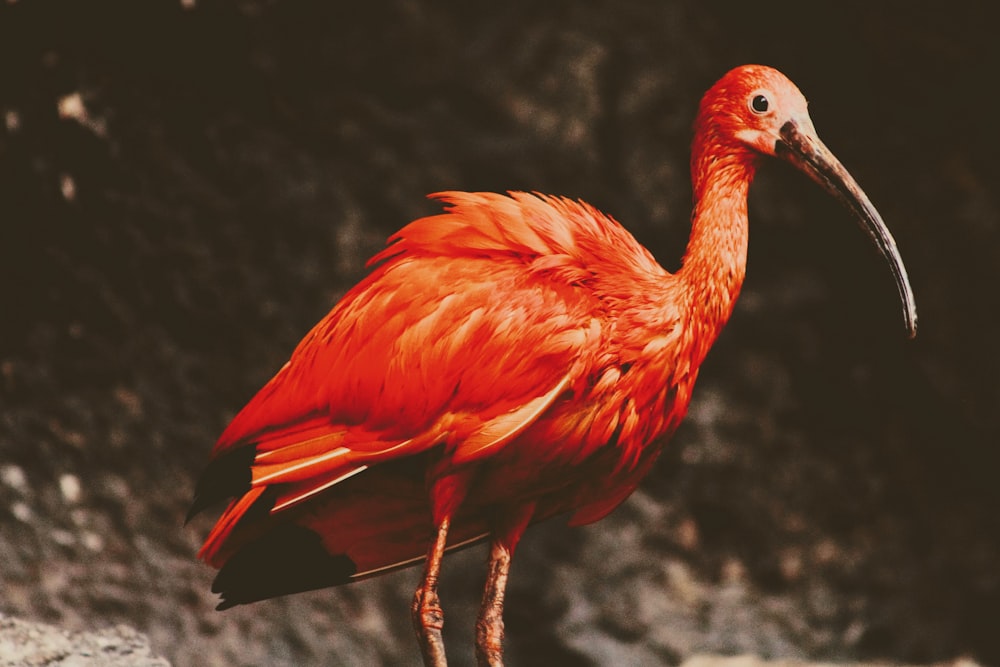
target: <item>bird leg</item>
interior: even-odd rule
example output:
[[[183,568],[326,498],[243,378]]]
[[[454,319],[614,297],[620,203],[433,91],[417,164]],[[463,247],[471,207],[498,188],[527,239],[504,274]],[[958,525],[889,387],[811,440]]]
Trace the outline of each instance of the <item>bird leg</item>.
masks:
[[[505,591],[511,559],[511,553],[505,546],[496,541],[492,541],[488,566],[488,575],[480,611],[476,625],[476,652],[479,667],[502,667],[502,662],[504,625],[502,617]]]
[[[450,521],[446,518],[438,524],[436,539],[430,550],[426,559],[423,578],[415,593],[411,609],[412,620],[421,649],[425,667],[446,667],[447,663],[441,631],[444,623],[443,614],[437,590],[441,561],[444,553]]]
[[[514,512],[503,517],[503,522],[493,533],[488,564],[488,573],[481,606],[476,625],[476,654],[479,667],[503,667],[503,639],[504,631],[503,614],[504,600],[509,570],[514,550],[533,514],[535,507],[534,503],[518,507]]]

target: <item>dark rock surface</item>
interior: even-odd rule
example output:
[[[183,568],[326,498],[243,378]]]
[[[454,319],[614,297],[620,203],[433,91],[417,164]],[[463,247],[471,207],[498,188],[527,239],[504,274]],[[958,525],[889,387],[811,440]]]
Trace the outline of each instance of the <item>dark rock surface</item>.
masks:
[[[364,273],[363,262],[404,222],[435,209],[423,195],[443,189],[532,189],[584,198],[623,221],[669,268],[676,268],[688,231],[690,126],[700,94],[722,73],[741,62],[765,62],[784,70],[806,92],[819,132],[864,186],[897,236],[917,294],[922,324],[918,340],[905,341],[889,273],[844,211],[801,176],[777,165],[763,170],[751,196],[750,272],[735,316],[704,367],[688,421],[638,493],[605,522],[572,531],[556,521],[530,531],[514,564],[508,606],[508,652],[511,665],[674,665],[697,653],[754,654],[766,658],[930,663],[964,657],[1000,664],[1000,519],[997,316],[1000,311],[1000,130],[993,119],[997,48],[987,3],[818,2],[732,3],[682,1],[465,3],[276,1],[18,2],[0,4],[0,571],[0,611],[80,630],[129,622],[176,665],[417,665],[407,611],[416,571],[216,614],[209,586],[213,573],[193,559],[211,519],[181,525],[196,477],[218,432],[339,295]],[[449,559],[443,589],[453,665],[470,665],[472,624],[485,555],[475,549]]]

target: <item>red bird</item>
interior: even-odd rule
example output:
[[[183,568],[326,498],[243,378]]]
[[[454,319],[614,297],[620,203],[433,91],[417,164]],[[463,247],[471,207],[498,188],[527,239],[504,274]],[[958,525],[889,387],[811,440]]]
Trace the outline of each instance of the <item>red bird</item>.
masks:
[[[502,665],[503,597],[512,554],[527,525],[564,513],[575,526],[605,517],[634,490],[686,413],[700,365],[730,315],[744,278],[748,235],[747,192],[761,156],[777,156],[792,163],[849,206],[890,264],[903,304],[908,333],[915,336],[916,312],[908,278],[892,237],[866,195],[815,134],[804,97],[783,74],[761,65],[732,69],[704,95],[696,123],[692,161],[694,208],[691,237],[680,270],[671,275],[616,221],[584,203],[538,194],[441,193],[445,212],[414,221],[391,237],[389,245],[369,262],[372,269],[297,346],[290,359],[234,419],[214,447],[211,462],[197,486],[192,515],[216,501],[231,499],[198,555],[220,571],[212,588],[222,596],[220,609],[286,594],[350,582],[422,562],[425,574],[413,600],[413,618],[426,665],[445,665],[437,582],[444,552],[489,539],[488,577],[477,628],[477,655],[481,665]]]

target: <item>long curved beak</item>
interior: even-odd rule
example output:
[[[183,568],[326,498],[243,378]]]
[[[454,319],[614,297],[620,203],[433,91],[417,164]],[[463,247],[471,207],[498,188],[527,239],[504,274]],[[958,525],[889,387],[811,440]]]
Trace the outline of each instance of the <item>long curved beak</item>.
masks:
[[[916,336],[917,316],[915,300],[902,259],[892,236],[877,210],[854,179],[839,161],[818,138],[809,123],[801,126],[794,121],[788,121],[781,128],[775,147],[775,154],[793,164],[853,211],[861,227],[870,237],[888,263],[893,274],[902,303],[905,326],[910,339]]]

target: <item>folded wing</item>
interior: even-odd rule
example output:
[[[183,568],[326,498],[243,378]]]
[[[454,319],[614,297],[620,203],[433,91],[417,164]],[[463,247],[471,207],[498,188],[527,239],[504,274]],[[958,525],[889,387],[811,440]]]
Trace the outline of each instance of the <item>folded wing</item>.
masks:
[[[289,361],[234,419],[215,447],[212,461],[197,489],[193,513],[218,500],[232,498],[199,555],[218,568],[240,550],[280,524],[277,517],[340,534],[322,537],[327,551],[351,552],[354,543],[372,543],[381,513],[395,513],[385,524],[399,535],[427,532],[395,524],[428,520],[426,509],[406,511],[418,489],[375,472],[388,464],[431,452],[451,466],[471,465],[495,455],[569,393],[580,389],[602,346],[602,306],[582,284],[587,269],[571,254],[542,255],[548,242],[523,221],[509,227],[526,238],[521,244],[495,238],[499,232],[480,221],[463,226],[446,214],[414,223],[402,232],[431,237],[428,226],[447,221],[451,235],[477,247],[474,253],[425,248],[412,241],[397,253],[391,245],[372,274],[350,291],[298,346]],[[358,567],[366,571],[395,565],[391,559],[413,552],[412,545],[383,546],[385,563],[372,547]],[[366,481],[383,488],[385,510],[360,491]],[[334,510],[321,500],[329,490],[346,484],[341,505]],[[354,502],[366,520],[354,527],[347,517]],[[315,518],[318,506],[331,516]]]

